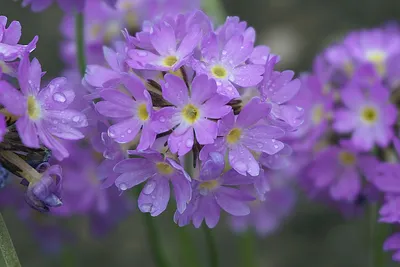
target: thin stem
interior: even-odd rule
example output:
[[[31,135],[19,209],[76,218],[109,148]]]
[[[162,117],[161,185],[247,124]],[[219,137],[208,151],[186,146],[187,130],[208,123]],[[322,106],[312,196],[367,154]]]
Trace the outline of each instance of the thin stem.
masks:
[[[82,77],[85,75],[86,65],[85,49],[84,28],[84,16],[82,12],[75,14],[75,30],[76,46],[77,60],[79,71]]]
[[[371,267],[375,267],[375,236],[377,216],[377,207],[376,203],[371,203],[369,209],[369,266]]]
[[[383,250],[383,244],[385,240],[390,233],[390,229],[387,224],[382,224],[378,222],[378,203],[371,203],[369,209],[369,251],[369,267],[382,267],[388,265],[388,257]]]
[[[7,267],[20,267],[21,265],[18,258],[17,254],[12,241],[6,225],[2,215],[0,212],[0,248],[5,262]]]
[[[158,231],[156,226],[154,218],[149,214],[147,213],[142,213],[141,216],[143,217],[144,225],[146,229],[148,239],[148,243],[150,248],[150,252],[151,252],[155,263],[157,267],[169,267],[171,266],[168,261],[167,258],[164,253],[162,244],[161,243],[161,239]],[[134,190],[135,195],[136,199],[140,196],[141,189],[138,185]]]
[[[225,20],[227,16],[225,11],[224,6],[221,0],[204,0],[203,2],[202,0],[203,5],[202,7],[205,11],[208,14],[212,17],[213,17],[216,23],[220,24],[224,23]]]
[[[180,243],[180,249],[182,260],[183,265],[181,266],[200,267],[200,263],[194,243],[189,231],[185,228],[178,228]]]
[[[212,267],[217,267],[219,266],[219,262],[217,249],[211,229],[208,228],[207,225],[203,224],[202,228],[205,236],[207,249],[208,250],[209,258],[209,262],[210,262],[209,266]]]
[[[241,234],[238,239],[238,243],[241,266],[246,267],[255,267],[257,266],[256,261],[254,244],[255,242],[254,234],[250,231]]]

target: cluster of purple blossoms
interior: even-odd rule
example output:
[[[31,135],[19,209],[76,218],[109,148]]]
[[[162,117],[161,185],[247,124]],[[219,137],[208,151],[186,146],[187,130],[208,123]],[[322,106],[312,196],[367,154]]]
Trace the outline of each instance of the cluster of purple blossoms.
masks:
[[[298,170],[302,177],[301,183],[310,196],[330,203],[334,202],[339,207],[352,207],[352,210],[358,210],[368,204],[380,201],[382,192],[386,197],[380,213],[382,222],[397,223],[400,214],[397,205],[396,191],[397,165],[398,158],[394,154],[395,147],[399,147],[397,142],[398,126],[398,107],[399,101],[397,92],[399,79],[400,33],[385,27],[373,29],[366,29],[350,33],[340,42],[329,47],[315,59],[312,72],[302,75],[302,89],[290,103],[303,106],[306,111],[305,122],[298,131],[293,133],[288,141],[296,152],[294,158],[301,158]],[[385,249],[400,250],[400,243],[397,235],[387,241]],[[394,255],[394,259],[399,260],[399,256]]]
[[[90,93],[86,98],[95,101],[94,107],[99,121],[112,122],[101,136],[119,149],[120,157],[111,157],[106,164],[108,176],[102,180],[107,188],[113,183],[121,192],[140,185],[141,191],[137,201],[140,211],[156,216],[164,212],[171,197],[171,187],[177,208],[174,219],[181,227],[192,222],[198,228],[204,219],[208,227],[215,227],[219,220],[221,209],[234,216],[249,216],[251,203],[269,199],[270,177],[275,169],[286,167],[287,158],[291,155],[291,148],[282,141],[286,134],[296,131],[303,122],[303,107],[288,103],[300,90],[300,82],[291,70],[280,72],[273,69],[280,58],[270,53],[269,48],[264,46],[254,46],[256,32],[236,17],[229,17],[223,25],[214,30],[210,20],[201,10],[187,13],[160,17],[151,24],[145,22],[142,30],[131,36],[128,31],[124,32],[126,41],[115,43],[116,50],[103,47],[106,64],[89,65],[83,82]],[[283,213],[275,218],[283,218]]]

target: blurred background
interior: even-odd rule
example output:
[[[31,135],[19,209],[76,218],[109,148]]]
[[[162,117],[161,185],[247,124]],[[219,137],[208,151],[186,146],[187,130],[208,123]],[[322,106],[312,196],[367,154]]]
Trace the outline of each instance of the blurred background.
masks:
[[[400,18],[400,0],[255,0],[225,0],[223,3],[227,13],[232,16],[238,16],[256,29],[258,36],[258,43],[269,45],[274,53],[281,55],[282,61],[279,67],[292,69],[299,73],[310,69],[313,59],[325,46],[351,30],[378,26]],[[38,215],[38,219],[50,228],[33,229],[24,224],[12,210],[5,210],[4,216],[23,266],[131,266],[154,267],[146,240],[147,238],[142,217],[135,211],[101,237],[95,238],[87,234],[91,226],[85,218],[55,219],[48,215]],[[368,267],[368,223],[366,218],[355,217],[348,220],[339,213],[323,205],[310,201],[299,191],[295,209],[276,231],[265,237],[257,239],[254,249],[258,266],[267,267]],[[41,13],[32,13],[29,8],[21,8],[21,1],[0,0],[0,13],[12,20],[19,20],[23,27],[22,43],[28,43],[36,34],[40,37],[38,46],[33,55],[39,58],[43,68],[47,73],[47,78],[59,75],[64,67],[59,55],[59,45],[61,38],[59,27],[63,13],[55,6]],[[201,266],[208,266],[206,256],[204,236],[201,231],[190,226],[180,229],[172,221],[173,211],[171,210],[154,219],[162,237],[163,245],[173,266],[192,267],[185,263],[185,249],[179,241],[192,236],[191,245],[198,249],[198,255],[190,255],[193,261],[199,261]],[[234,233],[230,229],[227,220],[223,218],[213,232],[217,241],[222,266],[237,266],[244,237]],[[57,242],[51,243],[54,229],[72,229],[80,238],[70,237],[76,240],[59,249]],[[44,245],[40,240],[41,236],[47,238]],[[65,230],[67,238],[70,234]]]

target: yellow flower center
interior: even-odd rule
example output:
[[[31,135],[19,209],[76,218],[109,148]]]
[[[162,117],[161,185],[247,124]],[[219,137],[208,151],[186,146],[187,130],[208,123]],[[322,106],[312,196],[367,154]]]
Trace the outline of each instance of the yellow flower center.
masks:
[[[164,58],[163,62],[164,66],[168,67],[172,67],[178,60],[179,59],[175,56],[169,56],[165,58]]]
[[[356,158],[353,153],[348,152],[344,151],[339,153],[339,159],[342,164],[346,166],[350,166],[355,164],[356,162]]]
[[[324,117],[324,110],[323,105],[319,104],[313,108],[312,119],[313,123],[316,125],[318,125],[323,121]]]
[[[187,104],[182,110],[182,115],[185,120],[189,123],[192,124],[196,122],[199,119],[200,115],[200,111],[197,107],[192,104]]]
[[[27,104],[28,114],[30,118],[30,119],[35,120],[39,119],[41,114],[41,111],[39,103],[36,100],[34,96],[29,96],[27,100]]]
[[[369,124],[372,124],[376,122],[378,118],[378,113],[376,109],[372,107],[366,107],[362,109],[361,113],[361,117],[363,121]]]
[[[157,164],[156,162],[156,167],[159,173],[165,175],[169,175],[173,173],[173,169],[169,164],[162,162],[158,162]]]
[[[348,76],[351,76],[352,75],[354,71],[354,67],[352,63],[350,62],[346,62],[343,67],[345,72]]]
[[[374,50],[372,51],[368,51],[366,56],[368,60],[369,61],[374,64],[375,67],[379,75],[383,76],[384,75],[386,70],[385,65],[385,61],[386,55],[384,51],[378,50]]]
[[[227,138],[227,142],[230,144],[234,144],[238,142],[241,136],[242,132],[242,130],[238,128],[234,128],[228,133]]]
[[[211,71],[214,77],[219,79],[223,79],[227,77],[227,72],[225,68],[219,65],[214,66],[211,70]]]
[[[211,181],[206,181],[201,183],[199,186],[200,190],[207,190],[209,191],[215,189],[217,186],[218,188],[219,182],[216,180],[209,180]]]
[[[149,113],[148,113],[146,104],[144,103],[142,104],[140,104],[137,109],[137,113],[140,120],[145,121],[147,121],[149,117]]]

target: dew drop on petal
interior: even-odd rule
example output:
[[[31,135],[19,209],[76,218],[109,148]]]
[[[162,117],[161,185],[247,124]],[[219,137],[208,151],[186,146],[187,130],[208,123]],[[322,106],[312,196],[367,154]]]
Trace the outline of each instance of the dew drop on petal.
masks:
[[[121,183],[119,186],[119,189],[123,191],[127,190],[128,188],[126,184],[125,183]]]
[[[188,139],[186,142],[186,146],[189,148],[191,148],[192,147],[194,143],[192,139]]]
[[[72,121],[77,123],[78,122],[79,122],[81,118],[79,117],[81,116],[74,116],[72,119]]]
[[[115,132],[113,130],[109,129],[108,134],[111,138],[114,138],[115,136]]]
[[[237,162],[236,162],[234,166],[235,168],[236,169],[240,172],[245,172],[247,169],[247,165],[243,162],[239,162],[241,161]]]
[[[132,132],[131,128],[130,130],[129,128],[127,131],[128,134],[131,134]]]
[[[140,206],[140,210],[143,212],[150,212],[153,206],[151,203],[146,203],[141,205]]]
[[[263,147],[263,143],[259,142],[258,144],[257,142],[257,147],[261,149]]]
[[[138,51],[137,50],[137,55],[141,57],[144,57],[148,55],[149,54],[145,51],[140,51],[142,50]]]
[[[167,121],[166,120],[164,116],[160,116],[159,121],[163,123],[163,122]]]
[[[222,50],[222,55],[226,55],[227,53],[227,51],[226,50]]]
[[[62,93],[56,92],[58,93],[53,94],[53,100],[59,103],[64,103],[66,102],[66,98],[64,94]]]
[[[156,183],[153,181],[148,181],[150,182],[146,183],[145,187],[144,187],[142,192],[145,194],[147,194],[147,195],[152,193],[154,190],[156,186]]]

